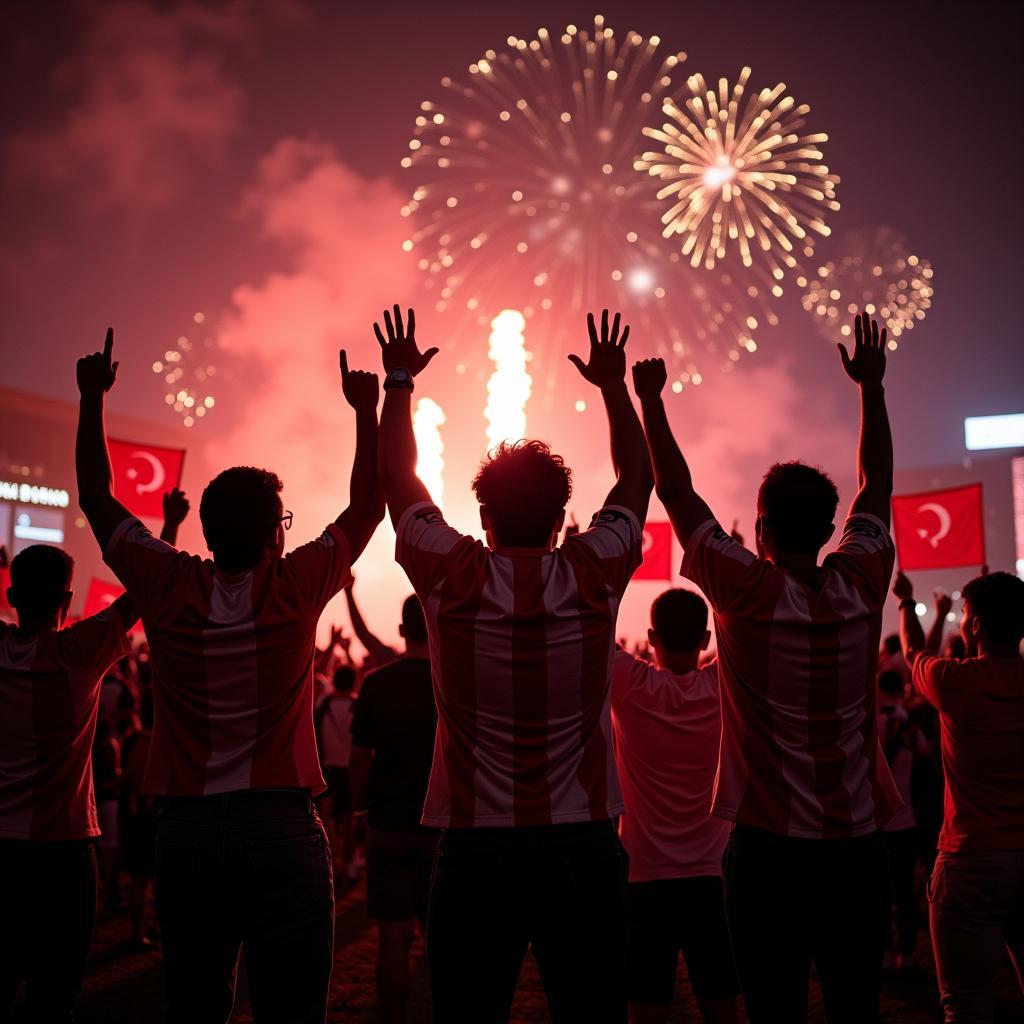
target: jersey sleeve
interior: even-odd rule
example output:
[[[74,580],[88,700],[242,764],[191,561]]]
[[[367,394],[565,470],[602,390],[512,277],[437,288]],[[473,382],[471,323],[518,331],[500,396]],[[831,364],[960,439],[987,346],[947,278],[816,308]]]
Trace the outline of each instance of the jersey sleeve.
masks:
[[[956,659],[943,658],[927,653],[922,653],[916,658],[912,675],[914,687],[932,706],[941,711],[949,704],[951,696],[955,693],[953,682],[959,663]]]
[[[895,560],[895,549],[889,531],[881,520],[867,513],[859,513],[849,517],[845,522],[838,549],[827,557],[824,562],[854,585],[869,608],[879,611],[887,600],[889,584]]]
[[[90,668],[97,678],[101,677],[109,666],[131,651],[131,643],[128,633],[131,624],[123,622],[113,606],[97,614],[79,621],[59,632],[65,647],[64,655],[68,664]]]
[[[627,701],[631,693],[643,680],[648,663],[625,650],[620,647],[616,649],[613,661],[612,674],[611,697],[613,709]]]
[[[425,502],[411,505],[402,516],[396,530],[396,560],[405,571],[418,597],[423,601],[444,578],[457,557],[474,543],[471,538],[461,534],[446,523],[440,510],[435,504]]]
[[[303,602],[318,611],[322,610],[331,599],[353,580],[351,569],[351,548],[344,530],[335,523],[331,523],[318,538],[298,547],[284,556],[282,560],[284,570],[291,578]]]
[[[104,552],[104,560],[118,578],[135,604],[140,616],[147,618],[158,610],[159,597],[180,573],[183,565],[189,562],[191,557],[154,536],[137,517],[129,517],[122,521],[112,534]]]
[[[733,539],[714,519],[705,522],[694,530],[685,549],[680,571],[682,576],[696,584],[706,596],[716,613],[723,613],[756,587],[762,576],[766,563]]]
[[[596,562],[608,586],[621,597],[634,573],[641,563],[643,556],[642,543],[643,529],[635,514],[625,507],[609,505],[600,509],[594,516],[588,529],[567,539],[562,549],[584,548]]]

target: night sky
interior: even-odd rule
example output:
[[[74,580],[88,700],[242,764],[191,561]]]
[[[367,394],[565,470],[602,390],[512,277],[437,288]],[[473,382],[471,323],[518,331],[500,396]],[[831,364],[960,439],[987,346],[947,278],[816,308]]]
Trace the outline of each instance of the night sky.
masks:
[[[689,53],[684,69],[714,80],[750,64],[759,85],[785,81],[797,100],[811,104],[810,126],[829,133],[825,162],[842,176],[833,239],[860,226],[890,225],[935,267],[933,308],[890,360],[889,394],[899,467],[956,462],[963,458],[963,416],[1020,411],[1024,404],[1024,355],[1020,343],[1020,16],[1014,5],[734,3],[523,3],[512,4],[278,3],[237,4],[8,4],[0,37],[5,95],[2,154],[5,229],[0,244],[4,384],[73,400],[75,356],[98,345],[108,322],[117,329],[121,372],[111,408],[173,424],[151,363],[202,311],[229,353],[235,387],[218,394],[219,410],[200,425],[211,466],[248,457],[287,458],[328,431],[347,466],[348,413],[331,405],[334,385],[335,348],[345,343],[355,365],[376,365],[369,322],[387,301],[421,301],[424,338],[434,325],[413,261],[398,248],[406,230],[397,215],[411,182],[399,169],[420,100],[437,96],[440,76],[464,74],[466,65],[513,34],[531,38],[539,26],[588,25],[599,11],[618,32],[633,28]],[[760,470],[769,460],[806,455],[851,475],[857,402],[834,353],[800,308],[792,286],[780,306],[781,326],[763,336],[759,350],[728,377],[709,373],[703,387],[673,401],[672,419],[694,453],[694,474],[715,464],[710,490],[724,520],[748,510]],[[452,437],[447,488],[459,501],[483,445],[483,393],[457,387],[451,369],[459,353],[442,353],[423,387],[446,407]],[[604,442],[587,450],[577,426],[603,432],[601,421],[571,411],[585,385],[566,385],[565,412],[536,424],[589,474],[579,497],[593,505],[609,483]],[[320,462],[316,470],[290,469],[298,485],[313,491],[338,472]]]

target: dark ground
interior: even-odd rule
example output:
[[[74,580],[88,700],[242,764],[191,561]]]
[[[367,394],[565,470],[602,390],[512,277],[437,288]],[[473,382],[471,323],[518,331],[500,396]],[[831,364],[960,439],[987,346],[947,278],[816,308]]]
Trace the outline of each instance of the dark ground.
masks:
[[[158,953],[126,955],[118,947],[128,932],[127,915],[103,913],[100,919],[90,958],[90,966],[78,1008],[77,1024],[145,1024],[164,1020],[162,961]],[[378,1021],[373,978],[376,943],[374,926],[365,916],[364,885],[360,882],[338,899],[335,956],[328,1020],[333,1023],[371,1024]],[[885,980],[883,995],[883,1021],[898,1024],[932,1024],[943,1021],[938,1004],[933,965],[927,935],[922,931],[917,953],[917,967],[905,976]],[[549,1021],[533,960],[527,959],[511,1018],[513,1024]],[[994,1024],[1024,1023],[1024,1005],[1008,963],[1001,978],[1000,997]],[[411,1024],[425,1024],[431,1020],[428,983],[421,947],[418,943]],[[681,969],[671,1021],[698,1021],[685,971]],[[232,1022],[248,1022],[252,1019],[242,974]],[[824,1017],[816,987],[812,985],[810,1024],[823,1024]],[[14,1023],[25,1019],[16,1007]]]

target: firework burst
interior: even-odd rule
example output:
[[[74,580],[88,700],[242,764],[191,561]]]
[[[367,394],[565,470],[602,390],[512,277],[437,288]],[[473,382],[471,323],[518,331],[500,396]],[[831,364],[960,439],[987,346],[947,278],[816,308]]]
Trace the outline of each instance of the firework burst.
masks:
[[[844,254],[841,259],[820,263],[811,277],[797,279],[805,290],[802,299],[803,308],[812,315],[826,336],[833,340],[841,340],[850,334],[850,316],[861,308],[883,320],[889,335],[889,348],[895,350],[902,334],[924,319],[931,304],[934,291],[932,264],[909,250],[907,240],[888,226],[854,231],[844,239],[840,249]]]
[[[661,40],[631,31],[620,37],[598,16],[591,31],[570,25],[559,35],[540,29],[532,41],[510,36],[502,52],[491,50],[470,67],[467,81],[442,78],[443,100],[423,102],[404,163],[417,178],[403,212],[412,227],[403,248],[415,254],[439,309],[468,316],[475,325],[487,325],[502,308],[518,308],[531,322],[531,347],[551,370],[544,378],[551,387],[562,358],[547,359],[551,346],[561,347],[567,320],[587,309],[616,304],[626,312],[636,334],[672,360],[681,381],[700,382],[697,360],[711,352],[725,366],[756,347],[754,331],[777,320],[770,305],[772,287],[743,272],[729,276],[692,269],[659,230],[656,185],[634,169],[642,142],[641,128],[667,97],[685,53],[660,54]]]
[[[635,168],[667,183],[657,192],[658,200],[670,199],[672,204],[661,216],[665,237],[682,236],[681,250],[693,266],[713,267],[735,249],[747,268],[761,258],[776,281],[781,281],[787,269],[796,267],[796,250],[811,231],[828,236],[827,213],[840,209],[834,193],[839,180],[821,161],[826,134],[801,134],[808,105],[797,105],[782,83],[746,97],[750,68],[745,67],[730,91],[727,80],[720,78],[716,92],[698,74],[688,79],[690,94],[683,108],[666,98],[662,110],[669,120],[660,128],[646,127],[643,134],[663,144],[663,152],[645,152]]]
[[[168,348],[160,359],[153,362],[152,371],[162,378],[165,388],[164,402],[181,417],[184,426],[191,427],[209,415],[216,403],[215,386],[218,370],[215,359],[216,343],[201,326],[205,320],[205,315],[198,311],[193,317],[194,330],[190,332],[192,336],[181,334],[173,346]]]

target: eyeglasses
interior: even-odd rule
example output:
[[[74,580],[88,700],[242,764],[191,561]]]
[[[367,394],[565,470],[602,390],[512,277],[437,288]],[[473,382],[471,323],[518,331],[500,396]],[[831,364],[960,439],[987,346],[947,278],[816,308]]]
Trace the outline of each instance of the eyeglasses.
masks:
[[[286,531],[291,529],[293,518],[293,512],[286,510],[284,515],[278,521],[282,523],[283,527]]]

